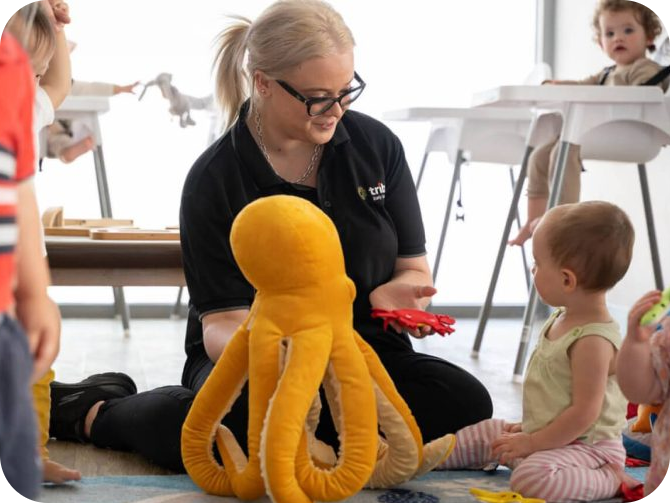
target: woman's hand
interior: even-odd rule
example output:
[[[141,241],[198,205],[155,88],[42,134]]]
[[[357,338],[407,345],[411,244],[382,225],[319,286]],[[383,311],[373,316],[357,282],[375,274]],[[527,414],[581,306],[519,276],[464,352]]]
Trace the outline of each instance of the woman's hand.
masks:
[[[371,292],[369,298],[372,308],[388,310],[407,309],[424,309],[429,302],[431,298],[437,291],[434,287],[425,285],[416,285],[397,280],[393,280],[381,285]],[[407,331],[412,337],[422,338],[435,332],[428,326],[423,326],[418,329]],[[401,333],[403,329],[398,323],[394,322],[389,323],[396,332]]]

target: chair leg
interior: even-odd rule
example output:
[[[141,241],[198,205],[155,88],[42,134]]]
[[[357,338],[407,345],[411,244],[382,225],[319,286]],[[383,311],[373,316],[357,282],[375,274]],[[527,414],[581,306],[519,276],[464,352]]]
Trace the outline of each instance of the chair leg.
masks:
[[[93,152],[96,179],[98,190],[101,213],[103,218],[112,218],[111,200],[110,198],[102,146],[99,144]],[[114,287],[113,291],[115,307],[116,312],[121,316],[124,335],[128,337],[130,333],[129,328],[129,310],[125,300],[124,292],[122,287]]]
[[[519,175],[514,186],[514,193],[511,201],[505,226],[502,235],[494,267],[489,286],[484,303],[480,310],[478,326],[471,356],[476,359],[478,356],[487,322],[489,317],[493,298],[505,252],[507,248],[507,242],[515,215],[518,215],[518,204],[526,176],[529,156],[534,148],[527,145],[523,158]]]
[[[430,152],[427,149],[424,153],[422,161],[418,175],[415,187],[416,192],[418,192],[421,182],[428,157]]]
[[[648,183],[646,168],[646,164],[638,164],[638,172],[639,176],[648,233],[655,283],[657,290],[663,290],[665,287],[663,280],[657,241]]]
[[[529,344],[531,336],[531,331],[538,299],[537,290],[533,284],[530,290],[529,300],[525,310],[521,338],[519,344],[514,370],[513,381],[518,382],[522,380],[523,372]],[[550,193],[547,209],[553,208],[558,203],[562,191],[565,168],[567,161],[570,143],[562,141],[560,147]]]
[[[433,283],[436,284],[437,276],[442,253],[450,217],[451,209],[453,205],[456,184],[460,178],[460,172],[461,166],[464,161],[463,155],[463,151],[459,149],[456,156],[456,161],[454,167],[446,209],[441,232],[433,269]]]
[[[525,279],[528,291],[530,289],[531,279],[526,250],[524,246],[520,246],[521,253]],[[513,166],[509,167],[510,180],[512,188],[513,194],[515,187],[516,183]],[[522,226],[517,204],[515,215],[515,220],[517,224],[517,228],[520,230]]]

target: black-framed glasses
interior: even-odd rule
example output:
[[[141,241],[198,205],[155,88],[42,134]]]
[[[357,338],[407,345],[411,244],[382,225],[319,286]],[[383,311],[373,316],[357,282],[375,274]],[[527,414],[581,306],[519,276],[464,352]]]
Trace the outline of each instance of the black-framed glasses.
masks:
[[[284,81],[280,80],[275,80],[279,85],[291,95],[306,105],[307,113],[310,116],[316,116],[324,114],[329,110],[337,103],[343,108],[348,106],[359,97],[365,88],[366,84],[355,71],[354,76],[355,86],[349,89],[337,97],[318,97],[308,98],[304,96]]]

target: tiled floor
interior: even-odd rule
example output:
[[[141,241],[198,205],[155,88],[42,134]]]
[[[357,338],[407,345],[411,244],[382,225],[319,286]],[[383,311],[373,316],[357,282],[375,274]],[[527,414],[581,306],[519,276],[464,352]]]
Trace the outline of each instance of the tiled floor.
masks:
[[[185,320],[131,320],[131,337],[124,338],[119,320],[85,320],[65,319],[63,323],[61,352],[54,366],[58,380],[68,382],[77,381],[93,373],[109,371],[122,371],[133,377],[140,391],[163,385],[179,383],[184,359],[183,344]],[[521,320],[494,320],[489,323],[479,359],[471,359],[470,354],[476,328],[476,320],[459,319],[454,334],[445,338],[437,336],[415,341],[416,350],[441,356],[470,371],[486,385],[494,399],[494,416],[517,421],[521,414],[521,385],[512,382],[512,370],[521,328]],[[53,442],[50,446],[52,458],[78,468],[88,475],[150,473],[155,473],[155,469],[132,457],[63,442]]]

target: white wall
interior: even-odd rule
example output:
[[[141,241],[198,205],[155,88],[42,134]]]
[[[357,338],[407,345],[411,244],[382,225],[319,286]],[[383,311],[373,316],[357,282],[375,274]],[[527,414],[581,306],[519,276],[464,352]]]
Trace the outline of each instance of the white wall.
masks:
[[[586,161],[585,166],[587,173],[582,173],[582,199],[604,199],[618,204],[628,212],[636,229],[636,239],[633,262],[627,275],[610,293],[610,303],[624,313],[640,295],[654,287],[654,282],[637,169],[634,165]],[[556,53],[555,74],[557,78],[578,78],[592,74],[611,63],[592,39],[591,19],[596,0],[556,0]],[[670,282],[670,200],[667,196],[670,185],[670,149],[664,148],[658,158],[647,165],[653,209],[666,287]],[[642,2],[656,12],[666,25],[670,25],[670,5],[667,1],[649,0]]]

